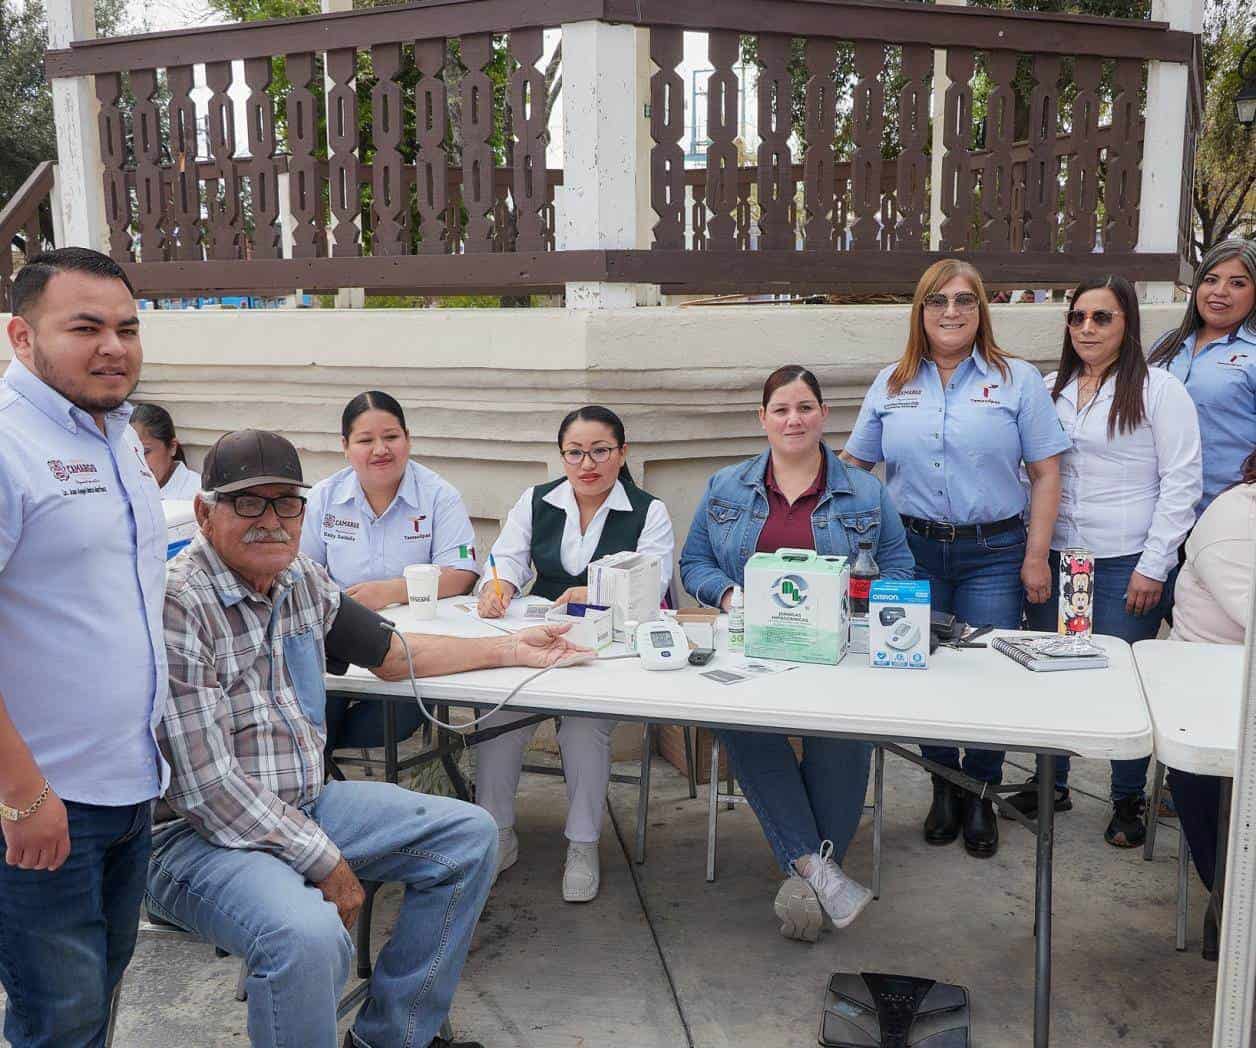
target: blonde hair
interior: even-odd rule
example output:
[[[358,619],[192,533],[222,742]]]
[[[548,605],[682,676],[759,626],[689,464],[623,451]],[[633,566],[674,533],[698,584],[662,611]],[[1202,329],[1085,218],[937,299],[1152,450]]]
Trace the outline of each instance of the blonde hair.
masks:
[[[996,367],[1005,380],[1010,379],[1010,369],[1007,361],[1013,356],[1000,348],[995,342],[987,297],[982,279],[976,268],[969,263],[958,259],[943,259],[932,264],[922,275],[913,294],[908,338],[904,352],[889,379],[888,388],[891,395],[897,395],[906,383],[916,377],[923,361],[929,357],[927,336],[923,324],[924,300],[958,276],[969,282],[978,299],[978,325],[975,341],[977,349],[987,364]]]

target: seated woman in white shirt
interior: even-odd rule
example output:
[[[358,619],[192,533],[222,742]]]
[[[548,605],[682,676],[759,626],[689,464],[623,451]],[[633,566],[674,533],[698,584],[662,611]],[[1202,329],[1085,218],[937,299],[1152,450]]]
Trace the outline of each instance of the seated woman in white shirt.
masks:
[[[601,406],[586,406],[568,414],[558,429],[558,441],[565,477],[526,489],[512,509],[492,551],[502,593],[487,572],[479,587],[479,612],[486,617],[500,617],[511,599],[532,581],[532,594],[562,603],[587,601],[587,565],[607,555],[632,550],[660,558],[659,596],[662,602],[671,579],[674,553],[674,531],[664,503],[636,486],[626,465],[627,445],[623,423],[615,413]],[[569,842],[562,885],[563,898],[569,902],[588,902],[597,896],[600,879],[598,851],[610,774],[610,740],[614,722],[604,719],[564,716],[558,732],[569,802],[565,831]],[[515,829],[515,799],[524,752],[535,726],[502,735],[477,747],[476,799],[494,818],[499,829],[498,874],[515,863],[519,852]],[[486,728],[520,719],[520,715],[501,712],[483,722]]]
[[[1185,546],[1186,557],[1176,583],[1171,640],[1197,643],[1243,644],[1250,625],[1251,583],[1256,551],[1256,450],[1243,461],[1240,482],[1219,494],[1200,517]],[[1180,823],[1194,863],[1204,885],[1211,892],[1215,875],[1219,825],[1220,779],[1171,769],[1168,779]],[[1218,928],[1216,915],[1210,907],[1204,922],[1203,957],[1217,960]]]
[[[1194,523],[1194,509],[1203,489],[1200,428],[1192,399],[1181,382],[1164,369],[1148,369],[1141,346],[1139,308],[1135,290],[1125,278],[1113,276],[1083,282],[1072,294],[1059,369],[1045,378],[1062,425],[1073,446],[1060,459],[1061,495],[1051,548],[1053,598],[1045,604],[1025,605],[1029,628],[1053,632],[1059,627],[1059,551],[1081,547],[1095,557],[1091,589],[1093,632],[1134,642],[1154,638],[1171,601],[1179,546]],[[1104,839],[1116,847],[1136,847],[1144,841],[1144,789],[1149,758],[1111,762],[1112,815]],[[1057,760],[1055,811],[1071,809],[1068,786],[1069,758]],[[1037,814],[1037,791],[1032,787],[1011,797],[1009,802],[1028,815]]]
[[[301,552],[326,568],[332,579],[352,597],[373,610],[408,601],[403,571],[409,564],[434,564],[440,566],[439,597],[468,594],[478,578],[472,525],[458,490],[440,475],[410,459],[411,441],[401,405],[389,394],[376,390],[360,393],[347,404],[342,414],[342,446],[348,466],[317,484],[309,491],[301,538]],[[385,744],[384,709],[379,703],[353,703],[333,698],[327,702],[327,750],[372,748]],[[399,705],[394,712],[399,740],[411,736],[420,723],[420,713],[411,705]]]
[[[163,501],[190,500],[200,491],[201,476],[188,468],[184,450],[177,438],[172,418],[167,410],[157,404],[143,403],[136,406],[129,421],[143,445],[146,461],[161,490],[160,494]]]

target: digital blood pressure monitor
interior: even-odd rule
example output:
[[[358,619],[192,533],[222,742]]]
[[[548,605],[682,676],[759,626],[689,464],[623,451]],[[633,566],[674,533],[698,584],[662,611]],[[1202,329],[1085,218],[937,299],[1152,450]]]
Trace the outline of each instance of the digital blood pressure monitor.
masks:
[[[657,620],[640,624],[637,628],[636,639],[636,648],[644,668],[648,670],[669,670],[680,669],[688,664],[689,645],[687,637],[679,624],[673,621]]]

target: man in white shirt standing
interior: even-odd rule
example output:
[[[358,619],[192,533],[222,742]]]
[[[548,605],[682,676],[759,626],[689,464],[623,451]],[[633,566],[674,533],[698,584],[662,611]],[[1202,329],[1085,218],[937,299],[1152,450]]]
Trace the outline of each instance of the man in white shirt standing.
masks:
[[[150,849],[151,803],[169,779],[153,735],[167,701],[167,670],[162,627],[166,539],[158,488],[130,422],[128,399],[138,380],[143,357],[132,287],[122,269],[105,255],[84,248],[63,248],[35,257],[17,273],[7,334],[15,355],[0,384],[0,760],[0,823],[6,848],[0,868],[0,979],[8,997],[3,1033],[15,1048],[93,1048],[103,1042],[110,1000],[134,947]]]

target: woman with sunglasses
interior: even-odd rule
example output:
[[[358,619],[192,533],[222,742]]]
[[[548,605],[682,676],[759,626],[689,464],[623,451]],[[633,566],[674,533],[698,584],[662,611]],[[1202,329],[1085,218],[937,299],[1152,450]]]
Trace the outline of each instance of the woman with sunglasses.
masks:
[[[531,594],[560,603],[587,601],[588,564],[603,557],[628,550],[656,556],[660,561],[659,596],[661,605],[672,576],[675,534],[664,502],[637,487],[626,464],[628,445],[622,419],[605,407],[589,405],[568,413],[559,427],[557,441],[565,477],[526,489],[510,512],[492,551],[498,579],[485,575],[479,587],[479,613],[486,618],[502,617],[512,598],[532,582]],[[611,736],[615,721],[565,715],[557,732],[569,802],[565,830],[568,846],[562,884],[564,901],[589,902],[597,896],[600,880],[598,849],[610,776]],[[477,746],[476,799],[493,817],[499,829],[498,875],[518,860],[518,841],[515,829],[515,799],[525,749],[536,725],[498,736]],[[522,716],[502,711],[484,722],[485,727],[509,724]]]
[[[333,580],[353,598],[373,610],[408,601],[403,571],[409,564],[432,564],[440,566],[439,597],[468,594],[478,577],[472,526],[459,492],[439,474],[411,460],[411,440],[401,405],[389,394],[374,389],[359,394],[347,403],[341,417],[342,449],[348,465],[311,488],[301,539],[301,551],[326,569]],[[332,697],[327,702],[326,750],[371,748],[385,745],[385,712],[379,703],[350,701]],[[399,704],[394,712],[398,738],[404,740],[414,733],[421,720],[417,708]]]
[[[1195,511],[1198,517],[1221,492],[1240,480],[1243,460],[1256,448],[1256,240],[1226,240],[1212,247],[1201,260],[1183,321],[1179,328],[1161,337],[1153,347],[1147,362],[1154,368],[1166,368],[1183,383],[1206,423],[1202,428],[1203,495]]]
[[[1051,544],[1052,600],[1025,606],[1029,628],[1053,633],[1058,628],[1059,552],[1071,548],[1084,548],[1095,557],[1091,591],[1093,631],[1133,642],[1155,638],[1171,597],[1179,547],[1195,520],[1195,507],[1202,489],[1200,429],[1192,400],[1180,381],[1164,369],[1148,369],[1140,341],[1139,306],[1134,286],[1119,276],[1083,281],[1072,294],[1059,368],[1044,380],[1072,447],[1061,459],[1061,499]],[[1136,847],[1144,841],[1144,788],[1149,758],[1111,761],[1112,814],[1104,839],[1116,847]],[[1072,808],[1068,785],[1069,757],[1057,758],[1055,811]],[[1036,776],[1009,803],[1032,818],[1038,814]]]
[[[914,293],[906,351],[897,363],[882,370],[870,388],[841,457],[867,470],[884,460],[889,492],[903,518],[918,577],[930,581],[933,610],[952,613],[969,624],[1019,629],[1024,599],[1037,604],[1049,600],[1052,582],[1047,557],[1060,493],[1059,455],[1070,446],[1036,368],[1003,352],[995,340],[983,283],[974,266],[949,258],[935,263],[924,272]],[[998,826],[991,800],[963,791],[934,775],[933,802],[923,828],[926,842],[942,846],[955,840],[962,828],[966,851],[976,857],[994,856],[998,846]],[[972,778],[991,785],[1002,782],[1003,753],[969,748],[963,756],[962,771]],[[953,770],[961,769],[960,752],[953,747],[921,746],[924,757]],[[1023,461],[1031,478],[1028,500],[1019,475]]]

